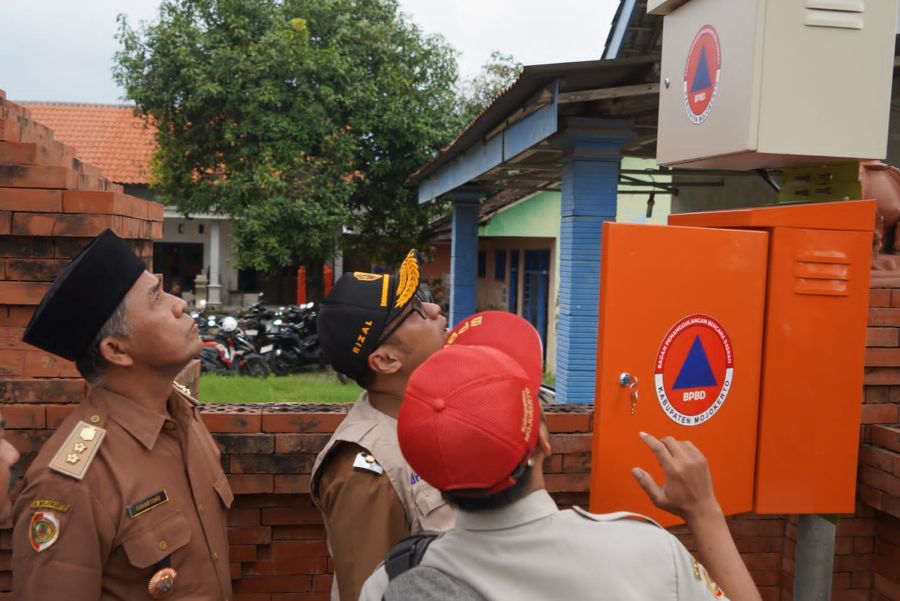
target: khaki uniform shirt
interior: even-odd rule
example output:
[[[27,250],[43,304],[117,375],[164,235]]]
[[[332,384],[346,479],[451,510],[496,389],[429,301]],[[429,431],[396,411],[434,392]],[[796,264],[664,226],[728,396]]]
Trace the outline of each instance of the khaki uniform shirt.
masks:
[[[220,464],[218,448],[201,420],[197,402],[174,391],[168,401],[168,419],[129,399],[96,387],[42,448],[25,475],[24,488],[15,501],[13,543],[13,598],[24,601],[149,600],[148,584],[153,574],[167,565],[178,571],[173,593],[166,599],[232,600],[225,513],[234,497]],[[82,475],[81,479],[49,469],[52,464]]]
[[[419,565],[436,569],[458,580],[488,601],[545,601],[549,599],[565,599],[573,601],[615,600],[694,601],[726,598],[702,567],[673,535],[642,517],[626,513],[594,515],[580,509],[559,511],[548,493],[541,489],[505,508],[478,512],[459,512],[456,527],[431,543]],[[359,601],[380,601],[387,589],[386,601],[399,601],[393,582],[389,588],[386,574],[381,566],[365,584]],[[408,599],[419,599],[410,583],[415,567],[401,583]],[[429,579],[423,578],[420,584],[427,588]]]
[[[328,547],[334,561],[335,575],[332,588],[332,600],[356,601],[363,583],[391,549],[405,536],[427,531],[442,532],[453,526],[456,512],[443,501],[440,493],[415,474],[402,456],[397,439],[397,420],[372,407],[364,391],[316,460],[311,477],[312,499],[323,513],[328,539]]]

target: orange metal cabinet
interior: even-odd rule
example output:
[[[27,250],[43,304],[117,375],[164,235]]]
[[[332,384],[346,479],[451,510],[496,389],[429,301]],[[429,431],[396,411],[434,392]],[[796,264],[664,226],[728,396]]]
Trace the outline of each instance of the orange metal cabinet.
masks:
[[[754,509],[757,513],[853,513],[864,367],[866,327],[873,226],[875,218],[875,201],[852,201],[670,216],[670,224],[758,229],[770,233],[768,278]]]
[[[729,515],[752,509],[768,241],[766,232],[605,223],[603,231],[598,357],[590,510],[600,512],[625,509],[649,515],[666,525],[676,523],[673,515],[655,509],[631,476],[630,469],[639,465],[661,481],[661,472],[652,454],[638,437],[639,431],[692,439],[707,454],[721,505]],[[637,398],[632,412],[631,387],[619,383],[622,372],[637,378]]]

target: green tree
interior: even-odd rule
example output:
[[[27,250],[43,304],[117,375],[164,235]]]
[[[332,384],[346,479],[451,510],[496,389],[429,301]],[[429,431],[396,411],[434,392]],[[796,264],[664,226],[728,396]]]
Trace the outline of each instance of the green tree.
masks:
[[[498,51],[493,51],[489,59],[481,68],[478,74],[463,81],[460,86],[460,94],[457,108],[461,121],[465,124],[469,123],[491,104],[493,100],[516,80],[523,70],[523,64],[516,61],[512,55],[508,55]]]
[[[265,270],[302,261],[312,266],[331,257],[343,226],[356,233],[342,238],[374,259],[397,260],[411,246],[424,244],[440,205],[417,207],[415,190],[406,189],[402,182],[454,136],[459,125],[454,85],[457,75],[455,53],[439,36],[426,36],[400,13],[396,0],[164,0],[157,21],[134,28],[121,15],[114,77],[143,116],[157,127],[159,148],[153,163],[154,185],[162,201],[175,205],[184,213],[211,211],[234,216],[238,265]]]

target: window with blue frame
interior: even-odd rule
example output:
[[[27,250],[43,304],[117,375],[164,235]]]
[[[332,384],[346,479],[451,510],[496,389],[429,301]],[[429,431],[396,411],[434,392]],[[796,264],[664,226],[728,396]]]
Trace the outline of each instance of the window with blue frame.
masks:
[[[486,251],[478,251],[478,265],[477,278],[486,278]]]
[[[506,250],[501,250],[495,252],[495,280],[503,282],[506,277]]]

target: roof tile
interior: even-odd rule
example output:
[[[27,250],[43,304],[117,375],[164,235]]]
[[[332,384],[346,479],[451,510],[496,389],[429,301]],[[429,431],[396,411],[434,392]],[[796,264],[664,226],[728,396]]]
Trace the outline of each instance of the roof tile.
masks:
[[[63,103],[18,102],[30,110],[32,119],[52,129],[55,139],[76,148],[77,158],[97,166],[105,177],[115,182],[125,184],[148,184],[150,179],[149,163],[156,145],[154,128],[144,124],[143,119],[135,115],[133,106],[123,105],[99,105]]]

